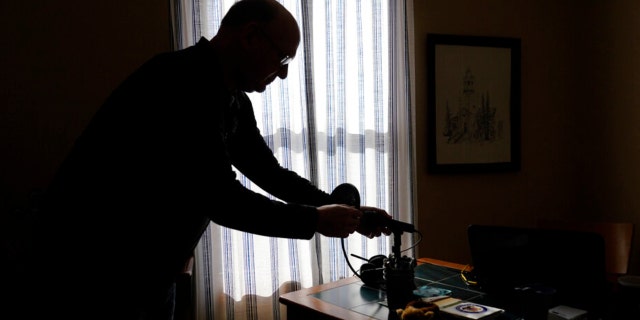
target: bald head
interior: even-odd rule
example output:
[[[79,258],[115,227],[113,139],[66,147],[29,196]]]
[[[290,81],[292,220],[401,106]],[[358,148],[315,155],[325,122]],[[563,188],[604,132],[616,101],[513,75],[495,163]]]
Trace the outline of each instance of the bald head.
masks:
[[[234,3],[224,17],[221,23],[221,26],[239,26],[251,21],[258,22],[268,22],[274,19],[278,13],[279,10],[286,10],[278,1],[272,0],[241,0]]]
[[[288,61],[295,56],[301,39],[301,35],[297,22],[291,13],[276,0],[241,0],[233,4],[224,17],[218,32],[210,41],[223,61],[228,87],[248,91],[256,91],[261,92],[273,81],[278,77],[283,79],[287,77],[288,71]]]
[[[263,26],[277,23],[282,30],[294,30],[299,40],[299,30],[295,19],[288,10],[275,0],[242,0],[234,3],[221,22],[221,29],[226,28],[235,28],[240,27],[249,23],[257,23]]]

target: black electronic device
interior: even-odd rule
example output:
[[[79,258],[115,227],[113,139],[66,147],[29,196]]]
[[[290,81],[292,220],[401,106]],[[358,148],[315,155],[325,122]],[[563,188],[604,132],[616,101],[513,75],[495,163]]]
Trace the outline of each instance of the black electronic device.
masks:
[[[362,264],[358,275],[364,284],[371,287],[380,288],[384,288],[384,266],[387,256],[379,254],[372,257],[368,259],[353,254],[350,255],[363,260],[367,263]]]
[[[605,264],[606,264],[604,239],[597,233],[568,230],[552,230],[548,229],[493,225],[470,225],[467,230],[473,268],[472,274],[482,291],[492,294],[513,297],[523,296],[527,299],[543,293],[557,305],[563,304],[586,310],[592,313],[599,313],[607,291]]]
[[[413,224],[386,218],[378,214],[374,211],[369,211],[365,210],[364,209],[360,224],[372,229],[378,227],[385,227],[392,231],[395,234],[404,232],[413,233],[417,231]],[[360,209],[360,195],[358,190],[354,185],[347,183],[342,183],[335,188],[330,195],[332,200],[334,203],[343,204],[355,207]]]
[[[366,261],[362,266],[359,273],[354,270],[347,257],[343,238],[342,247],[347,263],[356,276],[360,278],[365,285],[376,287],[386,291],[388,305],[391,310],[402,308],[410,301],[416,298],[412,291],[416,288],[414,280],[414,269],[417,264],[415,259],[405,256],[401,256],[401,236],[404,232],[420,234],[412,224],[399,221],[379,215],[374,211],[364,210],[360,224],[372,229],[378,227],[386,227],[394,234],[394,243],[392,247],[392,252],[389,256],[379,255],[374,256],[368,260],[364,258],[352,255]],[[333,202],[360,208],[360,196],[356,187],[348,183],[343,183],[334,189],[331,196]]]
[[[412,233],[416,232],[414,225],[400,221],[392,219],[388,219],[377,214],[376,212],[372,211],[363,210],[363,215],[361,221],[361,225],[373,228],[380,226],[381,227],[386,227],[394,233],[400,233],[405,232]]]
[[[342,183],[335,188],[330,195],[331,201],[337,204],[342,204],[352,206],[359,209],[360,207],[360,195],[358,189],[354,185],[347,183]]]

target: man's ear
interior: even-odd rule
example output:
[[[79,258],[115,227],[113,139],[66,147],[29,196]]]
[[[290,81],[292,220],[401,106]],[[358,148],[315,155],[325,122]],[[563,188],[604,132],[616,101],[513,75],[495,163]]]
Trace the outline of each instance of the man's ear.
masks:
[[[260,26],[254,22],[250,22],[241,27],[239,31],[239,36],[242,44],[245,49],[253,51],[263,49],[261,48],[262,44],[261,39],[262,35],[260,30]]]

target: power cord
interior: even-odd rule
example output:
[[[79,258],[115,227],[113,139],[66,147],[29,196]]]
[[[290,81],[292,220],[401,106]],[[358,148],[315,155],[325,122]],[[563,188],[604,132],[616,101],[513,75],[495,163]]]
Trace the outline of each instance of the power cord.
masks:
[[[474,286],[478,284],[477,281],[469,280],[466,276],[465,274],[466,270],[469,266],[469,264],[468,264],[461,270],[460,275],[460,276],[465,283],[466,284],[472,286]]]
[[[346,238],[341,238],[341,243],[343,254],[347,263],[347,264],[350,269],[354,274],[356,276],[362,280],[362,279],[359,273],[355,270],[351,264],[346,251],[344,239]],[[404,252],[410,250],[414,248],[421,242],[423,237],[420,231],[416,230],[415,233],[417,233],[419,237],[412,246],[409,247],[400,251],[400,252]],[[353,256],[362,260],[367,261],[369,260],[365,258],[353,254],[350,255]]]

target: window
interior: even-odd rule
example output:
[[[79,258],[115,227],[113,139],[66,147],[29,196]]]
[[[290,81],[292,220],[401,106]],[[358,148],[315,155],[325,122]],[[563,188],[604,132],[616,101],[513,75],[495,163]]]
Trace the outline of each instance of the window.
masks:
[[[280,0],[298,20],[303,38],[295,59],[290,63],[287,79],[274,81],[263,94],[250,94],[261,132],[282,165],[297,172],[328,192],[344,181],[353,184],[361,191],[362,204],[384,208],[398,220],[413,221],[413,151],[410,73],[411,21],[406,20],[412,1],[370,0],[363,1],[329,0],[324,1]],[[311,241],[269,238],[240,232],[211,224],[196,250],[197,319],[253,319],[260,312],[260,319],[285,319],[277,297],[283,293],[352,276],[346,257],[356,271],[365,262],[350,255],[365,257],[389,253],[392,239],[384,236],[371,240],[356,233],[343,240],[316,235]],[[188,47],[202,37],[211,38],[215,33],[223,16],[235,0],[175,0],[172,4],[176,48]],[[258,192],[262,191],[239,174],[244,185]],[[412,244],[408,234],[402,244]]]

